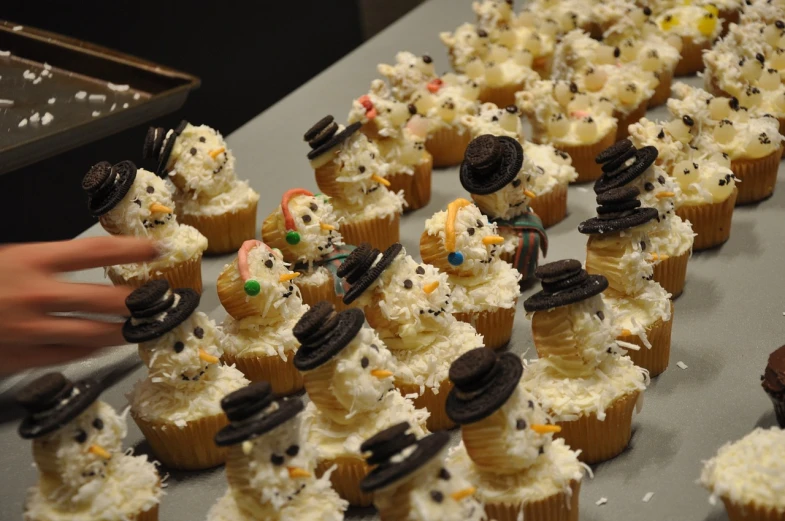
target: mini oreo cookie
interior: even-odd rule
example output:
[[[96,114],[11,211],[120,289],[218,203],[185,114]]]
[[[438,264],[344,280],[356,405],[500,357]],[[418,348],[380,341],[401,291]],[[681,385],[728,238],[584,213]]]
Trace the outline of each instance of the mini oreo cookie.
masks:
[[[501,158],[501,145],[500,141],[496,139],[496,136],[485,134],[478,137],[471,142],[465,151],[464,160],[471,168],[483,171],[487,171],[497,165]]]
[[[634,156],[635,156],[637,150],[633,147],[630,147],[616,157],[603,164],[601,168],[603,172],[612,175],[624,165],[624,163]]]
[[[366,462],[370,465],[377,465],[387,460],[418,441],[413,433],[407,433],[411,428],[409,422],[402,422],[386,429],[378,433],[361,444],[360,449],[361,453],[371,453]]]
[[[345,278],[348,283],[352,284],[359,280],[369,270],[380,251],[373,248],[367,243],[361,243],[358,247],[353,250],[350,254],[337,269],[337,274],[339,278]]]
[[[315,137],[312,140],[308,141],[309,146],[314,149],[319,147],[333,137],[338,130],[338,125],[336,122],[332,122],[326,127]]]
[[[100,217],[113,209],[128,193],[136,178],[137,169],[133,162],[125,160],[114,165],[104,161],[93,166],[83,178],[81,187],[88,193],[88,207],[91,214],[95,217]]]
[[[464,160],[460,166],[460,181],[464,189],[473,194],[484,195],[494,193],[513,181],[518,174],[523,164],[524,154],[521,144],[515,139],[505,136],[481,135],[470,142],[465,153]]]
[[[577,226],[580,233],[589,235],[600,234],[613,233],[638,227],[658,218],[658,211],[654,208],[637,208],[625,212],[611,213],[604,214],[600,217],[595,217],[582,222]]]
[[[594,186],[595,193],[600,194],[608,190],[626,185],[641,176],[647,169],[653,165],[658,156],[658,152],[655,146],[647,146],[637,150],[634,156],[635,159],[633,163],[609,174],[603,174],[596,182]]]
[[[131,311],[132,315],[138,318],[148,318],[162,312],[171,306],[174,300],[174,293],[170,291],[169,283],[165,279],[151,281],[132,293],[126,298],[125,305]]]
[[[175,144],[176,140],[185,129],[188,124],[188,121],[182,120],[179,125],[175,128],[169,136],[164,135],[164,144],[159,157],[159,161],[155,173],[160,177],[164,178],[166,175],[166,167]]]
[[[560,291],[563,291],[581,284],[588,280],[588,271],[581,269],[573,274],[562,279],[549,282],[543,280],[541,283],[544,290],[550,293],[556,293]]]
[[[366,475],[360,483],[360,488],[363,492],[368,493],[388,486],[410,475],[439,455],[449,442],[450,436],[446,431],[438,431],[422,438],[413,444],[416,448],[407,456],[400,461],[394,462],[389,458],[383,461]]]
[[[293,361],[294,366],[301,371],[313,370],[327,362],[348,345],[360,331],[365,321],[364,313],[360,309],[352,308],[341,312],[329,320],[330,329],[324,332],[324,338],[318,339],[318,343],[308,343],[308,338],[295,353]],[[313,316],[305,319],[311,324]]]
[[[353,302],[380,277],[384,270],[388,268],[399,254],[402,252],[403,248],[400,243],[395,243],[386,249],[378,263],[369,270],[354,284],[350,288],[345,294],[343,298],[344,304],[348,305]]]
[[[320,134],[326,128],[332,123],[334,122],[334,117],[331,115],[327,115],[320,120],[315,124],[308,130],[306,132],[303,139],[307,142],[312,140]]]
[[[155,339],[174,329],[192,315],[196,310],[200,301],[200,295],[191,288],[181,288],[172,290],[172,294],[180,296],[176,306],[173,298],[169,307],[159,311],[160,305],[149,296],[154,295],[160,295],[160,285],[154,280],[133,291],[127,300],[139,305],[135,310],[131,310],[131,317],[123,324],[122,332],[125,339],[132,343],[141,343]],[[154,315],[166,313],[162,319],[153,319]],[[156,287],[151,289],[146,286],[156,282]],[[151,309],[156,309],[157,313],[151,315]],[[143,302],[148,304],[146,308],[142,307]]]
[[[603,275],[588,275],[584,281],[575,286],[563,289],[555,293],[552,293],[544,289],[528,298],[524,303],[524,309],[528,312],[532,312],[548,310],[580,302],[602,293],[608,286],[608,281]]]
[[[245,387],[235,391],[224,397],[220,403],[222,409],[230,422],[237,422],[247,419],[261,411],[269,405],[273,401],[274,397],[270,383],[266,381],[260,381],[252,383]]]
[[[218,432],[214,439],[216,445],[222,447],[234,445],[251,440],[267,433],[284,424],[295,417],[304,409],[303,402],[297,397],[281,398],[275,401],[279,406],[265,415],[263,412],[266,407],[273,403],[272,394],[269,387],[253,387],[257,384],[253,384],[247,388],[238,390],[223,399],[230,400],[233,405],[232,415],[235,419]],[[232,396],[237,393],[245,393],[239,397]]]
[[[98,398],[103,389],[97,380],[87,379],[73,383],[60,373],[48,373],[38,378],[27,385],[16,394],[15,399],[28,413],[19,426],[18,433],[24,439],[31,439],[38,438],[62,428],[93,404]]]
[[[539,279],[544,280],[553,281],[569,277],[582,270],[582,265],[579,260],[571,259],[563,259],[565,260],[556,261],[538,266],[535,270],[535,276]]]
[[[498,356],[494,350],[482,348],[477,348],[467,352],[452,363],[449,370],[448,377],[455,385],[463,389],[474,390],[483,386],[478,384],[482,381],[477,379],[477,374],[481,374],[486,375],[491,374],[496,365]]]
[[[158,157],[162,149],[166,133],[165,129],[161,127],[149,127],[144,141],[142,155],[145,160],[154,159]]]
[[[633,144],[630,140],[625,138],[615,143],[602,151],[596,156],[595,160],[597,164],[603,164],[616,159],[623,154],[627,153],[627,151],[634,148]]]
[[[302,344],[313,344],[326,340],[330,319],[335,317],[335,309],[332,303],[328,301],[320,301],[303,314],[294,327],[292,331],[294,337]]]
[[[328,140],[312,150],[307,154],[307,158],[310,160],[317,158],[331,149],[347,140],[362,127],[362,122],[356,122],[347,126],[341,131],[336,133]]]

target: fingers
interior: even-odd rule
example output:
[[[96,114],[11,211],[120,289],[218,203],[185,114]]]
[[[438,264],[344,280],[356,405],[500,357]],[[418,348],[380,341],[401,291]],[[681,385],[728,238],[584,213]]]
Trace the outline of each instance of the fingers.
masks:
[[[154,260],[159,255],[154,242],[150,240],[131,237],[109,236],[105,237],[88,238],[49,243],[40,243],[24,246],[30,249],[28,253],[32,261],[49,270],[60,272],[75,271],[98,267],[149,261]]]
[[[94,284],[82,284],[57,282],[37,296],[28,296],[37,308],[45,312],[86,312],[125,316],[129,313],[125,305],[125,300],[133,289],[126,286],[113,286]]]
[[[96,348],[124,344],[126,343],[122,336],[122,323],[112,323],[79,318],[51,316],[28,321],[14,328],[3,338],[4,342],[16,344],[57,344],[70,344]]]
[[[12,345],[0,344],[0,375],[9,374],[27,369],[43,366],[47,366],[65,363],[77,359],[87,357],[101,349],[100,348],[75,345],[44,345],[40,346]]]

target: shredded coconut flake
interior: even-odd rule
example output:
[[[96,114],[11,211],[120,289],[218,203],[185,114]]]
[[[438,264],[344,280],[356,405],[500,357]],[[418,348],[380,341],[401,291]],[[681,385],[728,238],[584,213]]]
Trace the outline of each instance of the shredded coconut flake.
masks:
[[[114,84],[110,82],[108,82],[108,88],[113,91],[119,92],[123,92],[128,90],[130,85],[126,84]]]
[[[136,100],[140,99],[140,95],[139,93],[135,93],[133,96],[133,99]]]
[[[57,99],[53,97],[48,100],[48,104],[51,105],[55,104],[56,100]]]
[[[123,103],[122,108],[125,109],[129,107],[129,104],[127,103]]]
[[[605,497],[602,497],[594,503],[598,506],[600,506],[605,505],[608,501],[609,500]]]
[[[683,370],[688,368],[687,364],[681,361],[678,361],[676,365],[681,369]]]
[[[101,112],[99,111],[93,111],[92,113],[92,117],[96,117],[100,116]]]
[[[87,92],[85,91],[79,91],[75,94],[75,98],[78,100],[84,100],[87,96]]]
[[[47,111],[41,119],[41,122],[43,126],[49,125],[54,118],[54,116],[50,113],[48,112]]]
[[[6,107],[15,105],[14,104],[14,101],[9,99],[0,99],[0,106],[6,106]]]
[[[23,127],[27,126],[28,122],[27,118],[25,118],[21,120],[18,125],[19,128],[23,128]]]
[[[646,493],[642,499],[642,500],[644,503],[648,503],[652,498],[654,495],[654,493],[653,492],[650,492]]]
[[[91,94],[87,97],[89,101],[101,102],[102,103],[106,101],[107,96],[104,94]]]
[[[18,25],[12,28],[13,31],[17,32],[22,30],[24,26]]]
[[[29,119],[30,123],[36,124],[37,123],[40,121],[40,114],[37,112],[35,112]]]
[[[7,57],[11,55],[11,53],[10,51],[0,50],[0,57]]]

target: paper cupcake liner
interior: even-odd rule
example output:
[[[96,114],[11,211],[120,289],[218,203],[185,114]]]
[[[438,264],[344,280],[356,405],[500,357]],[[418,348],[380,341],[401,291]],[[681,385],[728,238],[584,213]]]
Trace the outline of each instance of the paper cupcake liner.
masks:
[[[655,264],[653,268],[653,280],[659,283],[667,291],[672,295],[672,299],[678,298],[683,291],[686,277],[687,267],[691,252],[688,250],[680,255],[670,257],[664,261]]]
[[[438,394],[434,394],[431,388],[426,386],[424,394],[420,395],[420,385],[406,383],[396,380],[395,385],[403,395],[414,394],[419,395],[413,401],[415,408],[424,408],[431,412],[426,424],[429,431],[433,432],[439,430],[444,430],[453,428],[457,425],[449,419],[446,414],[445,407],[447,396],[453,386],[451,381],[447,380],[441,382]]]
[[[785,397],[777,399],[773,396],[769,395],[773,405],[777,421],[780,427],[785,429]]]
[[[729,9],[721,9],[718,16],[722,22],[722,31],[719,37],[722,37],[726,35],[729,29],[731,23],[738,24],[740,19],[740,10],[731,8]]]
[[[404,198],[407,204],[405,211],[410,211],[419,209],[427,205],[431,197],[431,177],[432,173],[433,159],[431,155],[426,153],[427,160],[415,166],[413,174],[399,173],[389,175],[385,178],[390,182],[389,190],[396,193],[403,190]]]
[[[581,481],[570,481],[571,495],[563,491],[541,500],[522,504],[518,503],[493,502],[485,501],[485,511],[489,519],[497,521],[517,521],[521,518],[519,514],[523,513],[522,519],[541,521],[579,521],[579,501]]]
[[[375,295],[374,295],[370,303],[363,308],[365,314],[366,320],[371,327],[376,330],[387,330],[392,332],[393,334],[397,332],[398,328],[396,324],[388,320],[384,315],[379,305],[380,297]]]
[[[578,178],[572,183],[578,183],[594,181],[602,175],[601,165],[597,164],[595,160],[596,156],[602,151],[614,144],[616,140],[616,129],[614,129],[599,141],[593,144],[575,146],[559,144],[553,144],[556,148],[568,154],[572,159],[572,165],[578,173]]]
[[[532,322],[532,337],[539,358],[548,358],[563,373],[574,377],[578,377],[594,371],[583,360],[577,345],[577,341],[572,331],[570,322],[568,318],[568,307],[564,306],[550,310],[533,313]]]
[[[461,437],[468,454],[472,461],[481,467],[492,469],[497,472],[503,469],[507,470],[507,455],[498,442],[505,434],[506,420],[501,412],[497,411],[490,416],[477,422],[461,426]]]
[[[280,212],[276,210],[268,215],[263,221],[261,228],[261,240],[271,248],[278,248],[282,253],[285,259],[296,258],[297,254],[290,249],[290,245],[285,240],[286,232],[282,222],[283,218]]]
[[[532,64],[532,69],[537,72],[541,79],[546,80],[551,79],[551,75],[553,62],[553,55],[546,55],[535,58]],[[498,107],[503,108],[507,105],[497,105]],[[513,96],[513,100],[510,104],[515,104]]]
[[[626,115],[618,111],[614,111],[614,117],[618,120],[615,140],[618,141],[627,138],[629,134],[628,127],[632,124],[637,123],[640,119],[646,115],[646,113],[649,101],[644,99],[638,106]]]
[[[673,73],[677,77],[685,76],[694,74],[703,70],[704,66],[702,55],[703,51],[711,48],[711,43],[708,39],[705,42],[698,44],[693,41],[691,37],[682,37],[682,43],[681,58]]]
[[[198,470],[210,468],[223,464],[226,459],[226,449],[216,446],[214,439],[219,430],[228,424],[227,418],[223,413],[187,422],[184,428],[180,428],[172,423],[162,422],[149,422],[137,416],[132,408],[131,416],[145,437],[157,459],[167,467],[171,469],[186,470]]]
[[[383,251],[394,243],[399,242],[400,236],[400,214],[396,213],[392,219],[385,217],[380,217],[368,219],[351,223],[343,223],[340,228],[340,231],[346,244],[351,244],[358,245],[364,242],[368,242],[374,247]]]
[[[277,354],[272,356],[243,356],[237,357],[225,352],[222,357],[225,364],[233,365],[249,379],[253,382],[268,381],[276,395],[288,395],[300,391],[303,387],[303,380],[299,371],[294,367],[293,362],[294,353],[289,353],[286,361],[282,360]]]
[[[104,215],[99,217],[99,221],[105,231],[112,235],[123,235],[119,228],[115,225]]]
[[[557,184],[549,191],[538,196],[530,201],[530,208],[541,220],[544,228],[550,227],[560,222],[566,217],[567,211],[567,196],[568,194],[567,185],[563,184]]]
[[[757,505],[754,503],[740,505],[733,502],[728,498],[721,497],[724,504],[730,521],[785,521],[785,512],[779,512],[775,509]]]
[[[119,286],[129,286],[133,288],[140,287],[149,281],[163,279],[167,280],[173,289],[182,288],[190,288],[200,293],[202,292],[202,281],[201,268],[202,254],[200,253],[190,259],[173,265],[168,267],[156,268],[154,271],[161,273],[151,273],[149,278],[134,277],[126,279],[109,267],[107,274],[114,285]]]
[[[693,250],[698,251],[718,246],[727,241],[731,232],[732,218],[738,192],[737,186],[731,195],[724,201],[716,203],[710,203],[679,207],[675,213],[684,220],[692,224],[693,231],[697,234],[694,240]]]
[[[737,206],[756,202],[766,199],[772,195],[776,184],[778,171],[783,150],[782,146],[769,155],[758,159],[740,159],[731,161],[731,170],[740,181],[737,185],[738,195],[736,202]]]
[[[253,202],[251,205],[234,212],[213,216],[178,213],[178,218],[180,222],[194,227],[208,239],[207,254],[223,254],[238,250],[244,241],[254,238],[256,231],[256,224],[257,202]]]
[[[655,377],[664,372],[667,368],[669,363],[671,346],[671,337],[673,318],[673,305],[671,302],[671,315],[669,320],[665,321],[658,319],[651,326],[647,327],[645,332],[648,340],[652,347],[650,349],[645,346],[638,336],[632,335],[618,337],[619,340],[640,346],[639,350],[629,350],[627,354],[633,362],[637,366],[648,370],[651,377]]]
[[[725,97],[730,98],[733,97],[719,86],[719,79],[715,76],[711,70],[707,69],[704,74],[704,89],[714,96],[717,97]]]
[[[648,103],[647,108],[650,109],[664,105],[670,97],[674,70],[670,68],[659,72],[659,83]]]
[[[433,166],[438,168],[454,166],[461,163],[467,146],[471,140],[471,135],[467,128],[462,127],[458,128],[451,126],[443,127],[429,135],[426,142],[426,149],[432,155],[433,161]]]
[[[159,504],[155,504],[155,505],[146,511],[141,512],[132,518],[130,518],[134,521],[158,521]]]
[[[590,235],[587,242],[585,268],[588,273],[594,275],[604,275],[608,281],[610,288],[622,293],[626,293],[625,288],[628,277],[626,269],[620,260],[625,251],[623,247],[615,248],[598,246],[598,244],[605,245],[599,236],[594,235]]]
[[[574,450],[581,450],[579,460],[588,464],[599,463],[610,459],[621,453],[627,446],[631,437],[631,430],[632,416],[640,391],[636,391],[616,399],[605,411],[606,415],[604,421],[599,421],[596,414],[584,415],[576,420],[556,423],[563,429],[555,436],[565,440],[566,444]]]
[[[469,269],[451,265],[448,260],[448,253],[445,248],[442,239],[437,235],[431,235],[425,230],[420,237],[420,252],[423,263],[432,265],[442,272],[459,276],[472,276],[473,272]]]
[[[411,498],[410,494],[412,490],[411,480],[409,480],[397,485],[394,496],[384,489],[376,491],[374,498],[374,505],[378,512],[381,521],[410,521],[409,515],[411,508]]]
[[[345,457],[340,457],[336,459],[320,461],[317,463],[316,474],[319,478],[334,465],[337,465],[330,476],[333,489],[337,492],[339,496],[348,501],[352,506],[361,507],[367,507],[372,505],[373,501],[373,494],[366,494],[361,492],[360,487],[360,483],[370,470],[370,468],[363,459],[359,458]]]
[[[224,268],[217,279],[216,288],[221,303],[229,315],[238,320],[259,314],[259,310],[251,301],[244,290],[244,282],[239,273],[238,263],[238,259],[235,258],[231,264]]]
[[[321,192],[331,197],[334,197],[340,199],[343,197],[343,192],[341,188],[341,183],[337,182],[338,169],[338,165],[332,160],[327,163],[315,169],[315,176],[317,185]]]
[[[507,345],[511,338],[516,308],[514,306],[508,309],[504,308],[498,308],[492,311],[488,310],[479,312],[459,313],[454,313],[454,317],[459,321],[471,324],[479,334],[483,336],[485,347],[491,349],[498,349]]]
[[[325,363],[313,370],[303,372],[303,379],[304,387],[309,398],[321,412],[331,418],[339,420],[344,418],[349,411],[337,400],[332,390],[332,383],[334,379],[337,362],[336,360],[332,360]]]
[[[303,303],[312,307],[319,302],[327,300],[332,303],[337,311],[341,311],[352,306],[346,306],[342,300],[342,296],[335,294],[333,278],[331,276],[328,280],[321,284],[311,284],[297,283],[298,279],[294,279],[294,282],[300,290]]]
[[[481,103],[494,103],[497,107],[502,108],[506,107],[510,105],[515,105],[515,94],[524,89],[524,82],[496,87],[484,87],[479,94],[479,99]]]

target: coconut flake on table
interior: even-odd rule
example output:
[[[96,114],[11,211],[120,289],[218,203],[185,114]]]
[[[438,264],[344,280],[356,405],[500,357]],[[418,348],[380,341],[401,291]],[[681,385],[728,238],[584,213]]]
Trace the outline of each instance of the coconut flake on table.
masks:
[[[100,116],[101,112],[99,111],[93,111],[92,113],[92,117],[96,117]]]
[[[128,84],[114,84],[110,82],[108,82],[108,86],[110,90],[119,92],[123,92],[129,90],[129,87],[130,88]]]
[[[48,104],[52,105],[55,104],[56,100],[57,99],[53,97],[48,100]]]
[[[92,102],[100,102],[102,103],[106,101],[107,96],[104,94],[91,94],[88,96],[88,100]]]
[[[24,118],[19,122],[18,127],[21,128],[27,126],[28,122],[27,118]]]
[[[14,100],[6,99],[0,99],[0,106],[6,107],[13,106],[14,104]]]
[[[654,493],[652,492],[648,492],[643,496],[642,501],[646,503],[647,503],[651,500],[654,495]]]
[[[79,91],[75,94],[75,98],[78,100],[84,100],[87,96],[87,92],[85,91]]]
[[[41,119],[41,123],[45,126],[49,124],[54,118],[54,116],[50,113],[48,112],[47,111]]]
[[[688,368],[687,364],[686,364],[682,361],[678,361],[676,364],[679,368],[683,370]]]
[[[594,503],[598,506],[600,506],[605,505],[608,501],[609,500],[605,497],[602,497]]]

